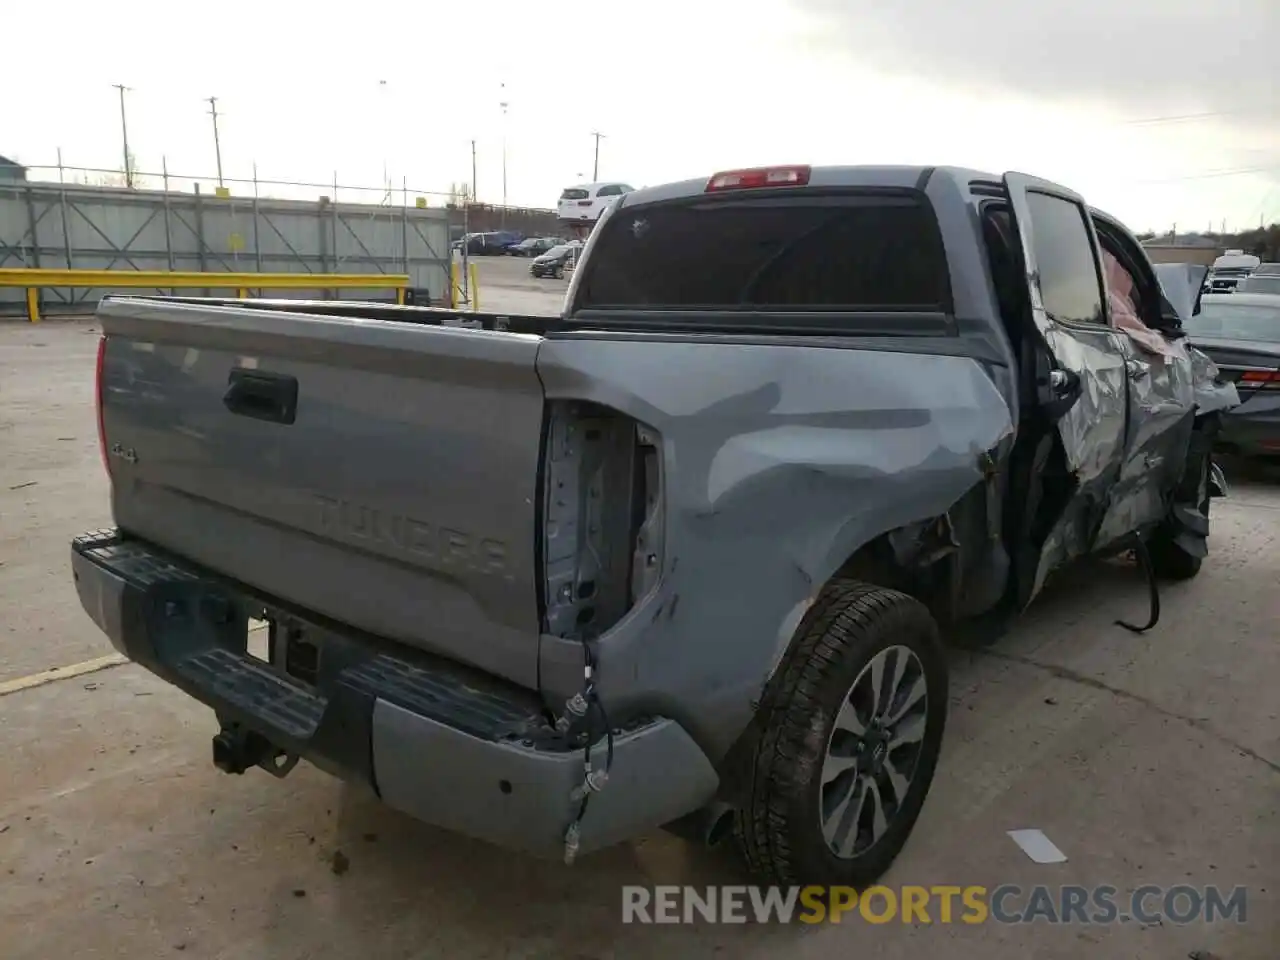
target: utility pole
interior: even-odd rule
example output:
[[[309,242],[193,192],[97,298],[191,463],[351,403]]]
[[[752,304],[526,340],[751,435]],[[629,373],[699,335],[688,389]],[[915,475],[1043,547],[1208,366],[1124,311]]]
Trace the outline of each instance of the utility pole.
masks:
[[[386,143],[391,127],[388,116],[386,95],[387,89],[387,80],[379,80],[381,122],[383,127],[383,177],[385,192],[384,201],[390,206],[391,198],[391,183],[388,172],[388,167]]]
[[[478,198],[477,181],[476,139],[471,139],[471,166],[472,178],[470,192],[470,201],[474,202]]]
[[[125,103],[125,93],[129,88],[122,84],[112,84],[119,92],[122,134],[125,178],[127,187],[131,189],[133,185],[133,174],[127,136],[127,127]]]
[[[601,133],[593,131],[590,135],[594,138],[595,142],[594,149],[593,174],[592,178],[593,182],[598,181],[598,171],[599,151],[600,141],[605,135]]]
[[[212,118],[215,153],[217,169],[217,178],[219,187],[223,187],[223,178],[220,149],[220,143],[218,125],[218,115],[216,105],[217,97],[211,96],[207,99],[211,107],[210,114]]]
[[[504,98],[500,103],[502,115],[502,198],[501,229],[505,229],[505,222],[507,203],[507,113],[509,104],[505,99],[505,82],[501,86],[504,93]]]

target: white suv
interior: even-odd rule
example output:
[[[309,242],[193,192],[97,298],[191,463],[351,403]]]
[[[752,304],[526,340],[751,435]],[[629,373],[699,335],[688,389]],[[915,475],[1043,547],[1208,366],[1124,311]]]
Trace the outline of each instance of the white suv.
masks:
[[[568,187],[562,193],[558,202],[558,217],[561,221],[579,223],[594,223],[614,198],[631,192],[634,188],[624,183],[614,182],[595,182]]]

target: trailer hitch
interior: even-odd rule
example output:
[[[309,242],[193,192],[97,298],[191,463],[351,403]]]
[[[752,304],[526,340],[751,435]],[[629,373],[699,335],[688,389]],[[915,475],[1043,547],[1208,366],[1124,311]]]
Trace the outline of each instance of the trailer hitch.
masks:
[[[216,767],[226,773],[240,775],[253,767],[259,767],[279,778],[285,777],[297,763],[298,757],[274,745],[264,737],[235,723],[224,725],[219,733],[212,740],[213,763]]]

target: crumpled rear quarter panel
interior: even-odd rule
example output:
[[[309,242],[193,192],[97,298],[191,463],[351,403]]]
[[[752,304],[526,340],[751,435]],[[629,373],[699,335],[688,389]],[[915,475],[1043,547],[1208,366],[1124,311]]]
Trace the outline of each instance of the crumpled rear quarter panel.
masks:
[[[598,686],[612,717],[650,711],[678,720],[714,759],[728,748],[749,721],[755,700],[815,594],[853,552],[884,531],[944,512],[981,479],[979,457],[1013,433],[1009,405],[978,363],[971,358],[800,345],[660,340],[600,334],[549,339],[539,353],[538,367],[548,398],[589,400],[628,414],[661,434],[667,503],[663,576],[656,588],[600,640]],[[550,702],[582,687],[582,653],[578,642],[543,635],[540,655],[541,687]]]

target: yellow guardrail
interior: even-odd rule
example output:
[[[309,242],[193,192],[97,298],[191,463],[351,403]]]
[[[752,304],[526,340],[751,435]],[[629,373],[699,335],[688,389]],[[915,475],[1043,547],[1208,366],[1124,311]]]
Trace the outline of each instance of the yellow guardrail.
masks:
[[[248,298],[250,290],[277,289],[394,289],[398,303],[403,304],[410,281],[409,275],[373,274],[326,274],[145,271],[24,268],[0,268],[0,287],[25,288],[28,317],[31,322],[40,322],[39,289],[50,287],[179,289],[184,288],[237,289],[239,298]]]
[[[474,312],[479,310],[479,285],[477,265],[475,261],[468,261],[467,279],[468,283],[464,291],[462,280],[462,264],[455,260],[451,263],[450,272],[450,307],[457,310],[463,301],[469,301],[470,309]]]

